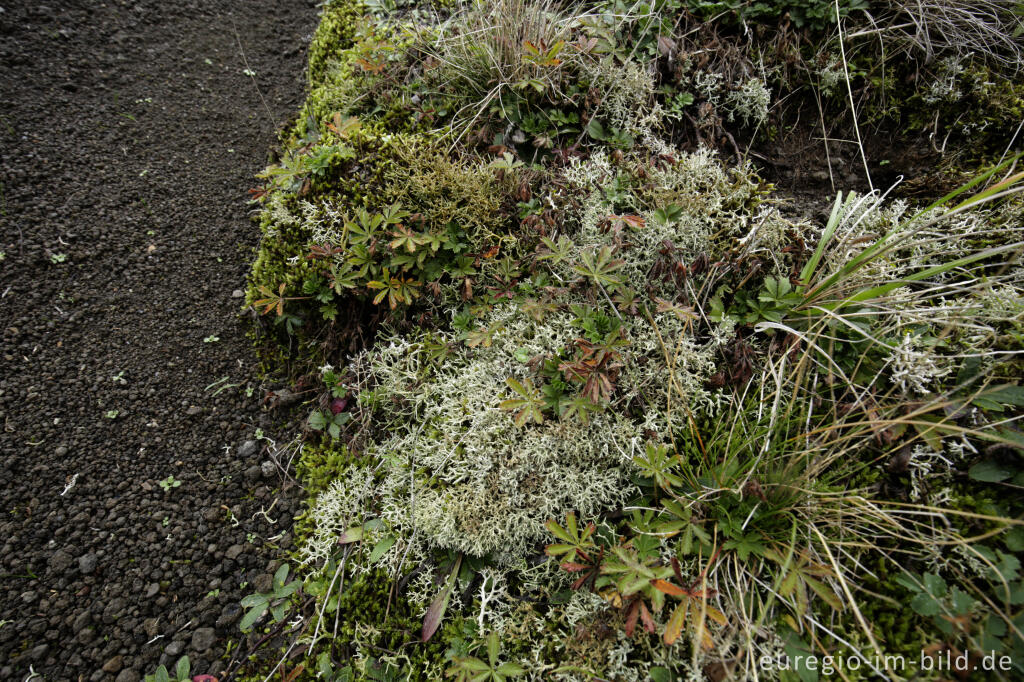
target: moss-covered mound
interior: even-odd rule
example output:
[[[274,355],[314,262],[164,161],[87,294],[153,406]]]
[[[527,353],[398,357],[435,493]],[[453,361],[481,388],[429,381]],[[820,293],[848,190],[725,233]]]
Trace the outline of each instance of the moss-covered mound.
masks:
[[[1020,364],[1024,323],[1020,182],[1005,114],[1021,107],[1012,66],[1014,20],[996,10],[986,52],[961,53],[899,23],[909,11],[952,23],[953,11],[975,5],[879,6],[870,24],[863,3],[756,3],[757,12],[725,3],[573,4],[533,1],[424,5],[329,1],[310,51],[310,94],[259,194],[263,236],[247,297],[280,361],[308,390],[308,433],[298,472],[311,491],[290,589],[251,602],[244,628],[288,623],[306,668],[326,679],[817,679],[839,669],[847,679],[941,675],[930,656],[993,657],[1007,679],[1024,673],[1024,586],[1018,556],[1024,547]],[[918,120],[927,102],[935,135],[948,125],[999,152],[955,193],[919,207],[873,192],[834,195],[820,220],[798,219],[739,149],[793,123],[779,99],[817,96],[822,115],[848,105],[855,91],[874,120]],[[919,80],[900,84],[892,107],[871,58],[869,40],[902,54],[896,74],[917,63]],[[766,20],[794,22],[759,56],[743,29],[762,36]],[[1012,79],[998,93],[987,86],[985,72]],[[955,116],[965,97],[971,113]]]

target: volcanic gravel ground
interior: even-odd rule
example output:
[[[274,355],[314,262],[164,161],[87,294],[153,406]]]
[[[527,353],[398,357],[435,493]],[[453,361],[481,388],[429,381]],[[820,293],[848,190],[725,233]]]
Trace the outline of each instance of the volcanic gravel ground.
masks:
[[[268,415],[261,412],[254,353],[238,314],[240,292],[257,237],[245,198],[279,127],[298,108],[304,89],[305,48],[317,20],[313,1],[55,1],[50,5],[0,0],[0,479],[0,679],[25,679],[33,670],[47,680],[134,680],[188,653],[195,673],[220,673],[229,662],[220,657],[229,639],[238,640],[239,598],[267,587],[299,502],[295,492],[284,493],[265,441],[254,442],[258,426],[271,432]],[[158,484],[170,476],[181,484],[166,491]]]

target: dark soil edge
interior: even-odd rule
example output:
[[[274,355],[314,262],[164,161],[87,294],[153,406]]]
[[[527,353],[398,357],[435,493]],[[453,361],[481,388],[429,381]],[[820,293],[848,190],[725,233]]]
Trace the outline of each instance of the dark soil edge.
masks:
[[[252,443],[257,427],[272,433],[269,417],[260,411],[255,355],[237,311],[257,232],[249,220],[246,196],[280,125],[302,102],[307,44],[317,16],[313,1],[57,2],[6,2],[0,12],[0,349],[0,679],[25,679],[33,670],[47,680],[134,680],[188,653],[195,673],[218,673],[226,664],[218,658],[230,639],[238,641],[239,598],[266,586],[281,550],[291,546],[288,531],[300,497],[282,489],[264,442]],[[158,483],[171,476],[182,484],[165,492]]]

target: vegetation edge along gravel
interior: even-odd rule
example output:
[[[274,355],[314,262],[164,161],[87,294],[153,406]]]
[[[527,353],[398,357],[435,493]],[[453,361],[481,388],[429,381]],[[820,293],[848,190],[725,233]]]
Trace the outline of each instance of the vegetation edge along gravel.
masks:
[[[566,3],[537,0],[451,3],[328,1],[309,56],[310,93],[255,194],[262,237],[245,299],[257,318],[267,371],[290,378],[308,416],[296,469],[309,494],[296,551],[275,577],[272,591],[246,598],[242,628],[267,645],[249,673],[297,679],[617,680],[946,678],[953,664],[1006,680],[1024,672],[1024,608],[1021,433],[1022,245],[1018,126],[1021,120],[1020,18],[997,4],[952,0],[912,5],[891,1],[719,3],[696,0]],[[818,200],[801,207],[768,180],[781,179],[769,156],[801,134],[826,157]],[[931,166],[918,177],[884,186],[880,182],[910,147]],[[841,166],[830,156],[843,139]],[[811,131],[796,120],[813,112]]]

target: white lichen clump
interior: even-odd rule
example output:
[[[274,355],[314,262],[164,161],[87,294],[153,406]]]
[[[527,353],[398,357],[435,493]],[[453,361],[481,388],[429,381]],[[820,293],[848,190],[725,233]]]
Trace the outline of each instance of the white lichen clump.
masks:
[[[422,344],[397,337],[385,340],[376,349],[356,360],[355,365],[389,396],[377,405],[376,418],[388,434],[371,443],[366,450],[384,461],[383,479],[375,487],[375,502],[390,531],[404,537],[421,536],[428,547],[453,549],[475,556],[489,555],[506,564],[525,554],[533,544],[545,536],[544,522],[574,509],[587,516],[623,501],[627,467],[639,436],[631,421],[612,411],[595,415],[587,426],[575,420],[553,420],[517,427],[511,414],[497,406],[509,393],[504,380],[511,377],[525,378],[527,369],[518,357],[553,354],[567,347],[578,333],[571,325],[572,316],[561,314],[539,324],[510,305],[495,310],[485,321],[494,334],[490,345],[460,352],[432,365]],[[314,511],[319,535],[329,536],[336,524],[321,524],[329,508],[322,504]]]
[[[767,121],[771,95],[763,79],[751,78],[742,83],[727,96],[725,104],[728,112],[728,120],[742,119],[745,125],[760,124]]]
[[[947,360],[934,352],[934,349],[921,341],[920,337],[905,333],[902,340],[889,357],[889,362],[892,368],[891,379],[904,393],[923,394],[929,391],[936,381],[950,374],[953,368]]]

